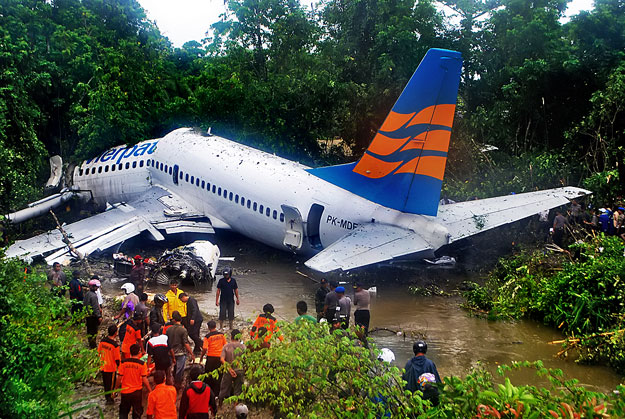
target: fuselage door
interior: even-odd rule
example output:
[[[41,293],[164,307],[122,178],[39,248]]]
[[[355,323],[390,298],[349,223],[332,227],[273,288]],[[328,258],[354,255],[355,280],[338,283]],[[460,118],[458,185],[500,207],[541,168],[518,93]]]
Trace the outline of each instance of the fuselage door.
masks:
[[[316,203],[312,204],[312,205],[308,215],[307,222],[307,234],[308,240],[310,244],[313,249],[321,250],[323,247],[320,237],[320,224],[322,215],[324,210],[324,206]]]
[[[284,246],[294,251],[299,250],[303,244],[304,232],[304,227],[301,214],[297,208],[285,205],[281,205],[282,211],[284,214],[284,238],[283,242]]]
[[[178,185],[179,170],[179,166],[174,164],[172,174],[173,179],[173,183],[176,185]]]

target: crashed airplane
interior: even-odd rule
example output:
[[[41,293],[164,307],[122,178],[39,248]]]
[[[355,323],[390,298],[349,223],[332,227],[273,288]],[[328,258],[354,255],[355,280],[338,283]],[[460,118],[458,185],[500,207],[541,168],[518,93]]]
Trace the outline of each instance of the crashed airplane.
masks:
[[[153,240],[163,240],[165,235],[183,232],[211,233],[215,229],[230,229],[271,246],[309,256],[305,264],[316,271],[346,270],[394,259],[417,259],[431,257],[440,247],[473,235],[567,203],[572,199],[590,192],[579,188],[568,187],[451,204],[438,207],[456,103],[462,60],[458,52],[431,48],[425,56],[361,159],[354,163],[328,167],[312,168],[213,135],[200,133],[188,128],[178,129],[159,139],[143,142],[131,147],[116,147],[74,168],[72,189],[59,195],[85,193],[97,203],[109,208],[104,212],[64,227],[76,248],[86,254],[113,246],[144,231]],[[49,263],[72,257],[59,231],[55,231],[14,243],[6,255],[30,259],[44,256]]]

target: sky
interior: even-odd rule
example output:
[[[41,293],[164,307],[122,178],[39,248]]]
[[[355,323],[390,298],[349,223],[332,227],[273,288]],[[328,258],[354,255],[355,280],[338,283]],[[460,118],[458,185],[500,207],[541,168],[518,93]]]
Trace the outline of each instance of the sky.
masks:
[[[224,0],[138,0],[151,20],[155,21],[162,34],[168,37],[175,47],[180,47],[187,41],[194,40],[201,42],[211,24],[219,20],[219,15],[225,11]],[[593,0],[572,0],[569,4],[566,15],[570,17],[576,14],[581,10],[588,10],[592,8]]]

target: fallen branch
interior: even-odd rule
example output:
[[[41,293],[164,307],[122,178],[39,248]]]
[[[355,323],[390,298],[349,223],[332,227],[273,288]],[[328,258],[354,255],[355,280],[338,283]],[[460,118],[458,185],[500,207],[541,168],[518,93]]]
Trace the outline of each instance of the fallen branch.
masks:
[[[56,223],[59,230],[63,236],[63,240],[67,245],[71,254],[78,258],[83,265],[84,268],[89,275],[91,274],[91,269],[87,260],[82,253],[77,250],[73,245],[70,240],[68,234],[66,233],[52,209],[49,210]]]
[[[548,342],[548,344],[556,344],[571,343],[576,344],[580,342],[582,338],[578,338],[572,337],[573,338],[568,338],[561,340],[557,340]],[[594,334],[584,337],[588,339],[596,337],[601,337],[610,336],[615,334],[624,332],[625,330],[625,329],[621,329],[619,330],[613,331]]]

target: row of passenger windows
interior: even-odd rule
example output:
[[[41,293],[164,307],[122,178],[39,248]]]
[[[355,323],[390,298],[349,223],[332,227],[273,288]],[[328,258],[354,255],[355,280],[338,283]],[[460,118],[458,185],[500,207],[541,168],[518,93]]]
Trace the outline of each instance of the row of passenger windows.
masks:
[[[179,180],[184,181],[202,189],[205,189],[222,197],[242,206],[270,217],[276,220],[279,218],[280,222],[284,222],[284,214],[278,212],[270,208],[239,195],[222,188],[198,178],[182,171],[179,171],[178,176]],[[172,167],[160,162],[150,159],[147,166],[151,166],[167,174],[172,175],[173,171]]]
[[[79,168],[79,176],[107,172],[111,171],[112,172],[130,169],[131,168],[144,167],[144,160],[140,160],[139,162],[136,161],[123,163],[106,165],[97,167],[93,167],[85,169]]]

